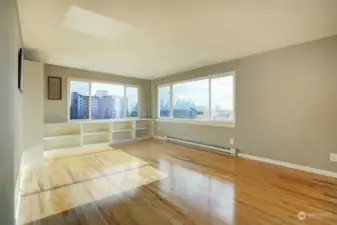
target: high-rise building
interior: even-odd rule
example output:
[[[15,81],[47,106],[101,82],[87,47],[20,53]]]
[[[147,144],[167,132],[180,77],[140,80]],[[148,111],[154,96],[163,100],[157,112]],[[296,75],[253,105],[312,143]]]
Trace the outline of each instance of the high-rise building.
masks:
[[[99,119],[110,119],[115,118],[117,117],[117,113],[115,109],[116,100],[115,96],[104,96],[101,98],[99,98],[99,104],[98,102],[99,110]]]
[[[108,90],[97,90],[95,96],[101,98],[105,96],[108,96]]]
[[[89,97],[87,96],[82,95],[77,92],[72,92],[71,97],[70,116],[71,119],[88,119],[89,117]]]
[[[107,119],[124,118],[124,97],[117,96],[113,95],[107,95],[107,90],[97,90],[96,95],[91,97],[91,119]],[[72,92],[71,95],[70,118],[73,119],[85,119],[89,118],[89,97],[82,95],[77,92]],[[127,97],[126,99],[126,105],[127,103]]]
[[[99,119],[99,98],[95,96],[92,96],[91,99],[91,118],[94,119]]]
[[[124,109],[123,111],[124,107],[124,98],[122,97],[118,97],[118,104],[119,108],[117,109],[118,113],[117,118],[124,118]],[[127,104],[127,97],[126,99],[126,106]]]

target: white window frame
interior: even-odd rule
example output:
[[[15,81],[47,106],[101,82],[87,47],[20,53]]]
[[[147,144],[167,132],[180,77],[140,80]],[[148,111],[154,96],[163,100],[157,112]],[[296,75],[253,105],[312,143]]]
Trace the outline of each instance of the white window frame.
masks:
[[[190,79],[182,81],[162,84],[157,86],[157,121],[180,123],[194,124],[203,125],[218,126],[231,127],[235,127],[236,121],[236,71],[230,71],[228,72],[218,74],[195,78],[196,79]],[[173,85],[178,84],[201,80],[206,80],[204,79],[209,79],[209,119],[182,119],[173,117],[173,109],[172,105],[173,97]],[[211,89],[212,89],[211,80],[215,78],[231,76],[233,77],[233,121],[217,120],[211,120],[212,114],[212,105],[211,98],[212,100]],[[159,88],[163,87],[168,86],[170,87],[170,117],[160,117],[160,107]]]
[[[137,85],[127,84],[115,82],[111,82],[102,80],[87,79],[81,78],[72,77],[68,77],[67,80],[67,121],[70,122],[91,121],[113,121],[127,119],[138,119],[140,115],[139,93],[140,87]],[[123,86],[124,90],[124,95],[123,114],[124,118],[120,119],[91,119],[91,89],[92,83],[102,83],[106,84],[119,85]],[[72,81],[85,82],[89,83],[89,96],[90,94],[89,101],[89,119],[70,119],[70,107],[71,103],[70,98],[70,82]],[[126,117],[126,108],[127,110],[126,101],[126,88],[128,87],[132,87],[137,88],[137,93],[138,109],[138,113],[137,117]]]

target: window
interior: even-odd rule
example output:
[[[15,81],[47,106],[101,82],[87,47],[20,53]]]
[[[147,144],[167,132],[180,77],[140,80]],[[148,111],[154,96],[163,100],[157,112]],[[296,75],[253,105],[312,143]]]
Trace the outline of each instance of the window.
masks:
[[[104,119],[120,119],[126,117],[138,117],[138,88],[114,84],[85,81],[70,80],[69,83],[70,100],[69,109],[69,116],[70,120],[83,119],[91,119],[95,120]]]
[[[70,84],[70,119],[88,119],[89,117],[89,83],[85,82],[75,81],[71,81]]]
[[[159,106],[158,117],[163,118],[191,120],[214,121],[220,121],[234,123],[235,118],[234,109],[234,72],[227,73],[206,77],[196,80],[180,82],[181,83],[175,83],[158,87],[158,104]],[[173,93],[169,93],[171,89]]]
[[[173,107],[173,118],[194,119],[209,119],[209,79],[204,79],[202,80],[194,81],[176,84],[173,85],[173,91],[172,95],[173,99],[172,103]]]
[[[211,119],[214,120],[218,120],[233,121],[234,119],[234,110],[233,97],[234,99],[233,92],[234,94],[233,85],[233,76],[225,76],[227,77],[222,77],[211,79],[211,107],[212,111],[211,112],[212,114]]]
[[[126,113],[127,117],[138,117],[138,88],[132,87],[127,87],[126,90]]]
[[[163,87],[159,87],[159,98],[158,96],[159,102],[159,117],[170,117],[171,106],[170,105],[170,86],[161,86]]]
[[[117,119],[124,118],[123,103],[124,105],[124,86],[120,85],[100,83],[96,83],[92,82],[91,85],[91,119]]]

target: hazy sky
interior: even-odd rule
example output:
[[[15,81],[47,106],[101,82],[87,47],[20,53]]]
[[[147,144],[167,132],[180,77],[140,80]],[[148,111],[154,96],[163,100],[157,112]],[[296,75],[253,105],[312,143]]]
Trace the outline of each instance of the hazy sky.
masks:
[[[99,83],[92,83],[91,88],[91,95],[94,96],[98,90],[106,90],[108,91],[108,95],[115,95],[121,97],[125,96],[124,95],[124,86],[120,85],[109,84]]]
[[[72,81],[70,83],[71,92],[78,92],[79,94],[88,96],[89,94],[89,83],[86,82]]]
[[[124,94],[124,86],[120,85],[109,84],[101,83],[92,83],[91,89],[91,93],[93,97],[95,95],[97,90],[108,90],[108,94],[110,95],[123,96]],[[88,82],[72,81],[71,82],[71,92],[77,92],[80,94],[89,96],[89,84]]]

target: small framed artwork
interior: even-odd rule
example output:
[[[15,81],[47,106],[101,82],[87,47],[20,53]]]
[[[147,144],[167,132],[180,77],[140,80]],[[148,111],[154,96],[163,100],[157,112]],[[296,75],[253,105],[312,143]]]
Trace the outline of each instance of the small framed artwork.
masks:
[[[62,78],[60,77],[48,76],[48,99],[51,100],[61,100],[62,98]]]
[[[21,93],[23,93],[23,51],[21,47],[18,52],[18,88]]]

